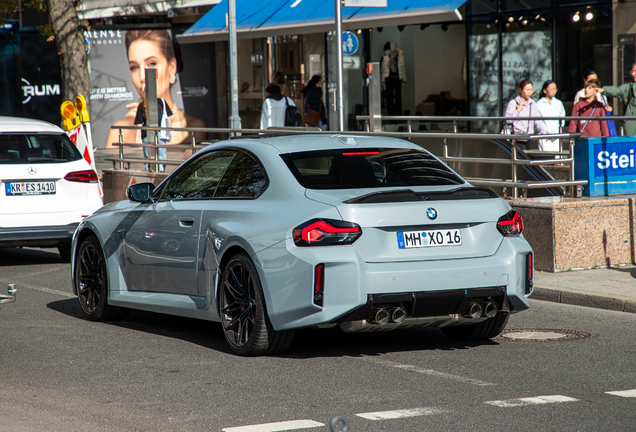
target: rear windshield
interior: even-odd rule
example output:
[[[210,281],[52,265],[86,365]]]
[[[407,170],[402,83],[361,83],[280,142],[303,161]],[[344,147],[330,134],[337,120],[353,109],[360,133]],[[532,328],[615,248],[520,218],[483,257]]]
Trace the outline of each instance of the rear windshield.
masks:
[[[82,158],[81,154],[66,134],[19,134],[0,134],[0,164],[49,163],[67,162],[78,160]]]
[[[412,149],[378,148],[371,149],[307,151],[282,155],[284,161],[302,186],[309,189],[335,189],[413,186],[459,185],[466,183],[448,168],[426,152]]]

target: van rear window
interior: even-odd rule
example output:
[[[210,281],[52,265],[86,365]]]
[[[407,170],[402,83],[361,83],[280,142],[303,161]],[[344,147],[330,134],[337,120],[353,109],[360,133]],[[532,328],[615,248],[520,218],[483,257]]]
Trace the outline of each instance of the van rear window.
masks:
[[[302,186],[309,189],[337,189],[415,186],[464,185],[464,180],[428,153],[420,150],[392,148],[369,148],[367,149],[345,149],[312,151],[292,153],[282,155],[283,160]]]
[[[25,134],[13,133],[11,134],[0,134],[0,164],[21,164],[54,163],[74,161],[82,158],[82,156],[69,137],[65,134]]]

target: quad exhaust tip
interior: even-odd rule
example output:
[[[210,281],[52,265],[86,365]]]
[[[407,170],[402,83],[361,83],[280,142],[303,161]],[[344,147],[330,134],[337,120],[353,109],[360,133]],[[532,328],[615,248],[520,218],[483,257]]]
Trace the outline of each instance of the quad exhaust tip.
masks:
[[[375,324],[383,325],[389,322],[391,315],[387,309],[383,308],[376,308],[372,313],[372,322]]]
[[[481,317],[483,310],[482,304],[477,302],[473,302],[468,305],[466,315],[469,317],[473,319],[477,319]]]
[[[407,312],[404,308],[400,307],[396,307],[391,310],[391,322],[398,324],[402,323],[407,317]]]
[[[490,301],[484,305],[483,315],[487,318],[493,318],[497,315],[498,311],[498,306],[496,302]]]

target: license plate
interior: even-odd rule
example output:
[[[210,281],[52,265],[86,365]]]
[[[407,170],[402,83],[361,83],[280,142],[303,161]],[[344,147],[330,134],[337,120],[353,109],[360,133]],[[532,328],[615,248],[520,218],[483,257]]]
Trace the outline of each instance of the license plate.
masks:
[[[55,181],[32,181],[28,182],[9,182],[5,183],[6,196],[37,195],[48,195],[56,193],[56,185]]]
[[[462,244],[461,232],[458,228],[453,230],[441,230],[419,231],[397,232],[397,236],[398,246],[400,249],[425,247],[448,246],[458,246]]]

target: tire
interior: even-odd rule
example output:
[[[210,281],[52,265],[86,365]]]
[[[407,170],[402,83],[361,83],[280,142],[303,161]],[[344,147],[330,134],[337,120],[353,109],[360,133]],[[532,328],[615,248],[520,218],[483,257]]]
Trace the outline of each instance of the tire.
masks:
[[[64,262],[69,263],[71,259],[71,244],[66,244],[58,246],[58,251],[61,257]]]
[[[94,236],[90,236],[83,241],[78,249],[75,259],[75,267],[74,278],[78,293],[78,299],[80,307],[85,318],[91,321],[105,321],[121,319],[128,313],[128,310],[108,305],[108,278],[105,257],[101,246],[98,241]]]
[[[282,331],[278,332],[274,331],[267,315],[263,293],[259,277],[254,265],[248,256],[242,253],[233,256],[223,270],[220,280],[219,295],[220,316],[226,340],[231,349],[236,353],[243,356],[252,356],[281,353],[289,348],[294,336],[294,330]]]
[[[504,330],[509,318],[509,313],[499,313],[494,317],[480,323],[469,325],[461,325],[445,327],[441,328],[442,332],[449,338],[455,340],[467,341],[492,339],[500,334]]]

